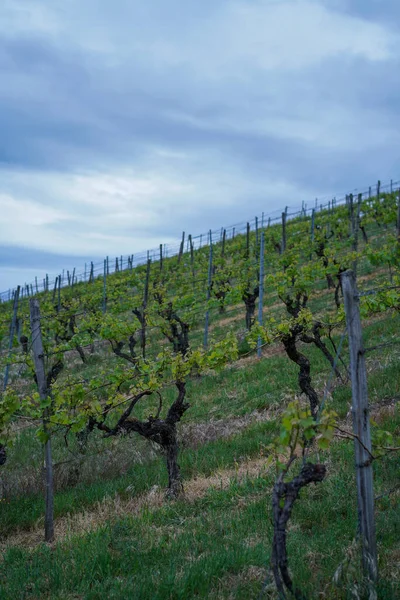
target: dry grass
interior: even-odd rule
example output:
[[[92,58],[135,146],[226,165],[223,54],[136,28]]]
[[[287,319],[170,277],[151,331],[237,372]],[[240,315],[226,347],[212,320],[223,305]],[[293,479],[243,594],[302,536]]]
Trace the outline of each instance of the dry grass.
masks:
[[[55,535],[57,542],[63,541],[72,536],[82,535],[103,526],[108,521],[114,521],[129,515],[136,515],[145,509],[161,507],[166,501],[164,492],[158,486],[154,486],[149,492],[138,497],[127,499],[121,499],[119,495],[112,497],[105,498],[102,502],[98,502],[93,509],[67,515],[55,520]],[[238,463],[234,468],[219,471],[208,477],[198,477],[186,482],[184,498],[188,503],[204,496],[210,488],[227,489],[232,480],[239,481],[249,477],[255,478],[268,471],[264,457]],[[0,544],[0,554],[4,554],[8,548],[18,546],[32,549],[43,541],[43,522],[41,518],[32,530],[15,532]]]

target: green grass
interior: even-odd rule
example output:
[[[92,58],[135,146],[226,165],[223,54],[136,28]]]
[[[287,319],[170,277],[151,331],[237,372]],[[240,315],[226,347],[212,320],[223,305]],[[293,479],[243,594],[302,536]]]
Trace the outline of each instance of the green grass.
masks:
[[[159,508],[143,510],[139,515],[105,522],[98,530],[60,542],[53,548],[42,545],[35,549],[9,548],[0,564],[0,598],[45,599],[59,600],[112,598],[116,599],[257,598],[268,571],[272,535],[270,506],[273,471],[269,475],[232,481],[228,489],[212,489],[192,502],[170,502]],[[357,532],[353,442],[339,441],[319,459],[328,465],[328,476],[323,483],[304,490],[294,509],[288,532],[288,549],[294,582],[311,598],[322,597],[335,599],[350,598],[345,588],[354,584],[359,568],[356,555],[350,551]],[[250,360],[240,368],[236,366],[190,382],[188,396],[192,406],[187,415],[187,421],[199,425],[210,418],[240,417],[254,410],[272,409],[272,416],[297,392],[297,370],[284,355],[278,354],[259,361]],[[199,445],[183,446],[180,461],[184,480],[208,475],[260,455],[277,431],[277,418],[270,421],[249,425],[238,434]],[[105,498],[117,495],[124,499],[138,496],[156,485],[166,486],[166,472],[161,456],[149,456],[144,462],[135,464],[123,475],[80,484],[55,494],[55,517],[89,509]],[[379,599],[395,600],[398,580],[395,569],[399,552],[399,496],[392,493],[376,502],[376,519],[380,566]],[[398,397],[400,388],[399,353],[389,347],[368,355],[370,400],[373,410]],[[25,497],[10,498],[10,502],[0,507],[0,526],[4,537],[17,529],[30,529],[43,514],[43,498],[36,494]],[[380,497],[398,482],[398,457],[394,455],[374,463],[375,493]],[[373,322],[364,328],[366,347],[388,341],[396,335],[398,320],[390,318]],[[312,361],[314,380],[321,393],[331,368],[316,349],[306,346],[304,350]],[[344,419],[349,409],[350,386],[334,382],[334,390],[327,400]],[[349,551],[351,556],[348,580],[340,589],[332,585],[333,574],[341,562],[346,561]],[[400,410],[381,413],[380,425],[398,435],[400,430]],[[25,435],[22,456],[28,463],[37,442]],[[265,597],[274,599],[273,585],[268,583]],[[124,439],[121,444],[136,444],[137,439]]]
[[[272,468],[263,476],[232,477],[229,485],[203,491],[189,501],[165,502],[161,508],[146,506],[136,515],[109,518],[97,530],[59,541],[50,547],[42,544],[32,550],[23,545],[6,549],[0,563],[0,600],[141,599],[257,599],[266,580],[265,598],[276,598],[273,584],[267,580],[272,538],[271,511],[271,491],[275,476]],[[266,455],[266,447],[279,430],[279,414],[299,392],[296,367],[276,345],[263,360],[246,359],[219,372],[190,380],[186,396],[191,405],[181,424],[182,443],[179,461],[184,481],[208,477],[226,468],[234,472],[240,464]],[[349,600],[360,573],[359,554],[354,544],[357,534],[357,516],[353,441],[335,440],[329,451],[312,458],[327,464],[328,473],[324,483],[304,489],[294,508],[288,531],[289,564],[295,582],[310,599]],[[134,499],[147,494],[155,485],[164,488],[168,482],[163,457],[139,437],[105,440],[96,431],[88,443],[87,467],[77,485],[62,481],[55,496],[55,518],[96,510],[97,504],[108,498]],[[44,501],[39,482],[43,451],[32,429],[20,433],[2,471],[3,481],[14,480],[17,493],[10,493],[0,505],[0,540],[4,548],[17,529],[23,541],[23,533],[35,528],[43,517]],[[389,493],[399,482],[398,456],[394,453],[374,463],[374,477],[380,577],[378,600],[396,600],[400,586],[400,545],[399,492]],[[371,411],[381,427],[399,437],[400,347],[394,345],[367,352],[368,385]],[[210,336],[218,340],[230,330],[238,334],[244,329],[244,306],[235,300],[224,315],[212,307]],[[386,316],[364,324],[365,347],[399,340],[399,317]],[[119,359],[108,349],[98,347],[85,364],[73,359],[74,372],[89,379],[95,376],[106,360],[110,371]],[[334,409],[349,430],[350,385],[334,379],[325,404]],[[322,399],[331,368],[322,354],[312,345],[303,345],[301,349],[311,360],[313,383]],[[333,291],[325,291],[325,281],[318,281],[315,288],[322,292],[309,301],[313,312],[324,317],[333,307]],[[359,275],[373,275],[373,279],[360,284],[368,288],[388,281],[387,268],[374,269],[366,257],[359,262]],[[278,318],[285,313],[273,288],[266,287],[265,304],[267,314]],[[202,343],[204,316],[201,310],[192,318],[191,343],[195,346]],[[134,300],[137,284],[135,272],[129,288],[128,273],[110,277]],[[62,434],[53,435],[54,463],[69,458]],[[112,309],[119,317],[132,315],[123,292]],[[342,587],[335,587],[331,579],[341,562],[349,565]],[[149,355],[159,350],[160,333],[148,329]],[[144,418],[154,411],[153,400],[141,402],[135,416]],[[164,408],[175,398],[175,388],[165,389]],[[248,415],[267,414],[269,421],[252,422]],[[220,439],[207,439],[212,420]],[[201,249],[199,257],[206,266],[208,249]],[[371,243],[380,246],[385,229]],[[26,389],[34,389],[32,379],[25,381]],[[76,444],[72,437],[69,450],[76,453]],[[348,361],[346,340],[341,354]],[[339,344],[341,332],[335,332],[334,343]],[[198,288],[198,301],[205,290]],[[74,288],[64,292],[73,296]]]

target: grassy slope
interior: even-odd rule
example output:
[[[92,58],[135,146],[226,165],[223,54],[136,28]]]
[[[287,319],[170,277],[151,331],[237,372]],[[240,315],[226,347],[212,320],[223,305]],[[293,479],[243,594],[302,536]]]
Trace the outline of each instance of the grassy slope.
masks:
[[[51,549],[43,546],[34,549],[12,548],[7,551],[0,566],[0,598],[193,598],[255,598],[266,574],[271,542],[270,500],[273,472],[241,478],[232,477],[228,487],[207,489],[204,494],[187,502],[166,503],[162,506],[145,508],[133,516],[111,516],[95,531],[64,540]],[[335,569],[346,556],[356,533],[356,511],[352,444],[339,440],[324,458],[328,465],[330,475],[323,484],[306,490],[295,508],[289,535],[290,560],[296,581],[314,597],[346,598],[345,591],[333,591],[331,581]],[[202,422],[211,406],[216,418],[228,414],[234,418],[254,410],[272,409],[276,411],[284,400],[297,392],[296,371],[289,365],[285,356],[278,354],[258,362],[250,359],[221,373],[191,383],[189,394],[193,406],[188,417],[194,427]],[[180,458],[185,479],[209,475],[260,455],[278,426],[274,420],[249,425],[235,435],[185,449]],[[107,496],[119,495],[122,500],[145,493],[156,484],[165,486],[165,472],[160,457],[149,456],[143,464],[134,464],[125,475],[80,485],[59,492],[56,497],[56,516],[91,508]],[[399,352],[372,353],[368,360],[371,404],[380,424],[391,431],[400,432],[400,412],[392,406],[400,391]],[[399,583],[398,563],[399,551],[399,495],[395,493],[377,502],[377,525],[381,574],[381,598],[396,598],[394,585]],[[16,528],[31,529],[44,510],[40,494],[26,497],[13,499],[0,511],[2,531],[9,534]],[[398,462],[395,456],[375,463],[375,483],[377,496],[393,487],[398,476]],[[398,318],[375,321],[366,328],[366,344],[371,345],[396,335]],[[337,384],[329,402],[345,420],[348,409],[349,388]],[[328,373],[325,364],[318,354],[311,350],[314,372],[320,390]],[[195,428],[185,444],[195,446]]]
[[[163,503],[160,490],[167,482],[162,457],[144,441],[136,438],[107,441],[93,436],[78,485],[71,485],[71,466],[61,464],[55,510],[60,541],[51,548],[36,544],[43,514],[43,494],[38,491],[42,450],[30,428],[22,433],[3,471],[5,480],[11,483],[11,492],[0,508],[0,524],[3,559],[0,565],[0,598],[52,599],[87,598],[257,598],[267,573],[271,542],[270,502],[274,473],[263,468],[264,449],[277,431],[280,410],[298,393],[297,370],[277,346],[266,349],[262,361],[249,357],[217,374],[190,381],[188,395],[191,406],[181,425],[182,451],[180,462],[189,493],[186,501]],[[357,530],[353,443],[337,439],[331,450],[320,457],[329,467],[326,482],[305,490],[293,513],[288,536],[290,563],[296,583],[314,598],[348,598],[359,568],[353,543]],[[399,396],[400,392],[399,346],[368,354],[368,383],[373,415],[383,428],[400,434]],[[400,586],[399,491],[377,500],[376,513],[381,581],[379,599],[396,599],[396,586]],[[367,347],[398,337],[398,318],[386,317],[373,320],[364,328]],[[375,485],[377,497],[398,483],[398,459],[395,455],[375,463]],[[226,315],[213,315],[211,333],[217,338],[225,334],[228,327],[237,333],[243,326],[243,307],[229,307]],[[350,430],[349,412],[350,386],[336,383],[327,400]],[[330,370],[317,350],[307,346],[304,350],[311,359],[313,379],[321,395]],[[332,576],[340,562],[350,557],[348,576],[341,589],[332,587]],[[75,368],[90,377],[104,358],[99,350],[84,367],[75,361]],[[62,437],[54,440],[55,463],[63,463],[67,457]],[[283,312],[274,293],[267,289],[265,306],[267,311]],[[374,281],[387,281],[387,274],[375,271],[367,264],[359,269],[366,276],[373,272]],[[193,329],[191,339],[201,343],[203,311]],[[323,293],[314,300],[314,310],[325,311],[327,304]],[[276,598],[273,586],[267,584],[264,597]],[[158,339],[150,337],[151,344],[157,347]]]

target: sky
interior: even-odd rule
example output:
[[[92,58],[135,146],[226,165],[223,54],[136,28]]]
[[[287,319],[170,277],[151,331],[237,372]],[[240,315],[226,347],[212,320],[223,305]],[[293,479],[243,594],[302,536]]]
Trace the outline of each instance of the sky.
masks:
[[[0,290],[75,267],[82,272],[85,261],[138,252],[174,242],[184,231],[194,234],[249,219],[262,212],[278,214],[286,205],[295,207],[319,197],[332,197],[381,180],[400,179],[400,2],[394,0],[112,0],[1,0],[0,21]]]

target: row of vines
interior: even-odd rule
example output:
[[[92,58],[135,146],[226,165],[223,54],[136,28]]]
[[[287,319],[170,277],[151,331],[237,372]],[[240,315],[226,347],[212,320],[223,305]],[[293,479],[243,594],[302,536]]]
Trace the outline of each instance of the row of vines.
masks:
[[[357,272],[360,291],[376,290],[360,296],[361,315],[365,318],[383,311],[400,312],[400,227],[399,194],[394,192],[348,198],[347,204],[295,217],[277,224],[254,228],[229,238],[223,230],[219,241],[194,250],[193,245],[172,258],[149,259],[145,265],[116,273],[66,287],[58,286],[30,297],[20,297],[17,290],[14,299],[0,304],[0,367],[5,377],[0,402],[0,464],[5,465],[8,450],[16,441],[20,426],[32,427],[46,451],[48,477],[51,473],[51,441],[54,434],[72,440],[83,457],[91,434],[107,438],[137,434],[161,448],[168,473],[168,497],[177,498],[185,492],[179,466],[179,424],[190,410],[186,384],[199,378],[259,349],[279,343],[298,370],[299,397],[284,408],[280,437],[269,445],[270,460],[276,461],[278,473],[273,495],[274,531],[272,566],[277,587],[283,598],[288,591],[301,598],[290,577],[286,549],[286,528],[294,502],[305,485],[323,480],[327,469],[315,458],[330,445],[337,427],[337,416],[329,407],[326,394],[321,398],[312,379],[312,366],[306,348],[313,345],[323,356],[337,381],[348,381],[350,371],[340,352],[340,337],[346,327],[340,276],[349,269]],[[379,448],[394,447],[394,441],[381,431],[376,437]],[[45,537],[50,542],[54,535],[50,524]],[[297,465],[299,471],[289,482],[288,475]]]

